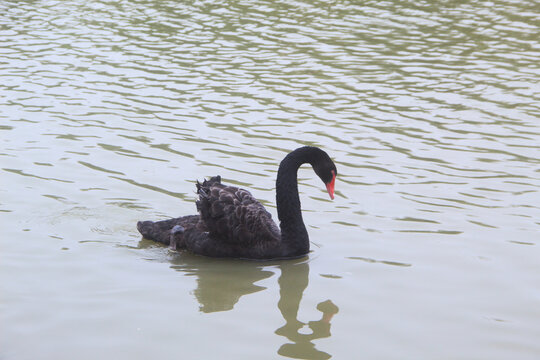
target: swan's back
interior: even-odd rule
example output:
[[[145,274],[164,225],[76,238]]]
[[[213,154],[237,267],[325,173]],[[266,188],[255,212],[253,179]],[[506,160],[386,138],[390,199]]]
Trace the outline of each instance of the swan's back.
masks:
[[[221,184],[221,178],[217,176],[196,185],[199,198],[196,203],[200,216],[200,220],[209,233],[210,237],[217,241],[233,244],[239,246],[268,246],[277,245],[280,240],[280,230],[272,219],[271,215],[260,202],[256,200],[250,192],[240,188]]]

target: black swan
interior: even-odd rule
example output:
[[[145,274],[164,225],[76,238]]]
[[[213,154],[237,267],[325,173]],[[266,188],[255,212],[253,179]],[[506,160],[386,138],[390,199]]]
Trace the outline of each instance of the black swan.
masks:
[[[297,182],[297,170],[302,164],[310,163],[316,173],[325,184],[331,199],[334,199],[334,186],[337,170],[335,165],[326,152],[316,147],[304,146],[291,152],[281,162],[278,171],[276,183],[276,200],[278,217],[280,221],[280,229],[275,223],[262,204],[258,201],[246,190],[221,184],[221,177],[217,176],[196,184],[197,192],[199,197],[196,204],[199,215],[192,215],[161,221],[138,221],[137,226],[138,230],[145,238],[169,245],[174,249],[185,249],[196,254],[214,257],[225,257],[255,259],[293,258],[307,254],[309,250],[309,237],[302,218]]]

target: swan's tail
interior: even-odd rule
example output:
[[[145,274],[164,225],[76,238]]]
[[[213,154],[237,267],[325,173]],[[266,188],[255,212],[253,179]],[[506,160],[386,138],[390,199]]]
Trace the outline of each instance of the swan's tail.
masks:
[[[174,226],[178,224],[178,219],[168,219],[170,220],[156,221],[158,222],[148,221],[139,221],[137,224],[137,228],[138,230],[144,238],[162,243],[168,245],[170,244],[171,235],[171,231]]]
[[[199,215],[191,215],[182,217],[159,221],[154,222],[152,221],[140,221],[136,224],[138,230],[144,238],[162,243],[166,245],[171,245],[174,249],[175,245],[182,249],[183,245],[183,236],[184,230],[196,227],[199,220]]]

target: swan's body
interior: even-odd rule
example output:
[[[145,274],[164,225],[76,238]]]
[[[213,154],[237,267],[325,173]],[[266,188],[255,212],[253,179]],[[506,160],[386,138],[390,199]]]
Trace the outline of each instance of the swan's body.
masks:
[[[197,191],[199,198],[196,203],[199,215],[193,215],[155,222],[150,221],[138,222],[137,227],[140,233],[146,238],[170,245],[173,249],[185,249],[197,254],[215,257],[228,257],[258,259],[266,259],[296,257],[304,255],[309,251],[309,237],[302,219],[297,183],[297,170],[303,163],[310,163],[315,171],[326,185],[329,195],[333,199],[335,178],[337,174],[336,166],[325,152],[315,147],[306,146],[295,150],[286,156],[280,165],[276,182],[276,201],[281,230],[273,220],[270,213],[247,190],[221,184],[221,178],[217,176],[205,181],[201,184],[197,182]]]

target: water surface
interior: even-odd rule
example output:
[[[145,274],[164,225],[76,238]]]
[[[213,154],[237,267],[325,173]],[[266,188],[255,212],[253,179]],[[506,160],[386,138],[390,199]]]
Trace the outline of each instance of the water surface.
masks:
[[[5,359],[43,359],[256,358],[347,359],[353,357],[388,359],[537,359],[540,354],[540,243],[540,86],[539,13],[535,1],[395,2],[314,1],[43,1],[0,3],[0,141],[1,296],[0,358]],[[330,202],[323,186],[309,168],[299,170],[301,200],[313,250],[306,258],[291,261],[255,262],[210,259],[176,252],[139,238],[135,221],[195,213],[194,180],[220,174],[226,182],[251,189],[275,217],[274,184],[278,163],[287,152],[302,145],[320,146],[335,159],[339,172],[335,200]]]

